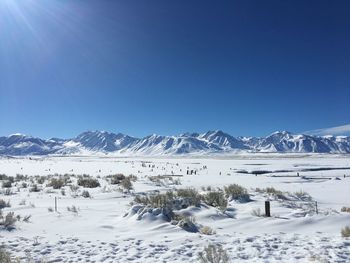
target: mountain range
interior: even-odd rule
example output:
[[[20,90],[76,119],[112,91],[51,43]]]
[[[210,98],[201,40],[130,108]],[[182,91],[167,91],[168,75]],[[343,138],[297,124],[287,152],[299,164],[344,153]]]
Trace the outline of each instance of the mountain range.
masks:
[[[175,136],[163,136],[154,134],[143,138],[137,138],[120,133],[117,134],[104,131],[90,131],[84,132],[74,138],[68,139],[53,138],[49,139],[42,139],[21,134],[16,134],[0,137],[0,154],[13,156],[32,155],[56,155],[101,154],[134,155],[172,155],[195,154],[217,154],[247,152],[293,153],[350,153],[350,137],[344,136],[321,136],[301,134],[293,134],[286,131],[276,132],[266,137],[234,137],[222,131],[218,130],[216,131],[209,131],[203,134],[195,133],[186,133]]]

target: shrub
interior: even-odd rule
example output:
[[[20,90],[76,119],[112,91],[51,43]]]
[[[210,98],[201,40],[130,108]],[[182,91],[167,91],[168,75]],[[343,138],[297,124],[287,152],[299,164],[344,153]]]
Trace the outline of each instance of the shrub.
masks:
[[[204,197],[205,203],[211,206],[216,207],[223,211],[226,209],[227,205],[227,201],[222,191],[214,191],[207,193]]]
[[[134,202],[145,205],[145,206],[149,206],[153,208],[158,208],[171,207],[172,209],[174,199],[174,195],[173,192],[169,191],[164,194],[159,194],[146,196],[144,197],[140,196],[136,196],[134,200]]]
[[[137,203],[141,204],[155,208],[162,208],[167,207],[173,209],[178,209],[176,210],[184,209],[190,206],[199,206],[202,198],[200,194],[194,189],[181,189],[176,192],[169,191],[163,194],[159,194],[146,196],[142,197],[143,196],[136,196],[134,200]]]
[[[2,187],[5,188],[11,188],[12,186],[12,182],[8,180],[9,181],[5,181],[2,183]]]
[[[79,186],[75,185],[70,185],[70,190],[73,192],[77,192],[79,188]]]
[[[3,263],[12,263],[11,257],[9,252],[8,252],[3,248],[1,246],[0,251],[0,262]]]
[[[49,207],[48,210],[48,212],[53,212],[54,211],[52,207]]]
[[[137,176],[136,176],[132,174],[131,174],[128,176],[129,178],[132,182],[136,182],[137,180]]]
[[[350,237],[350,227],[349,226],[345,226],[341,231],[342,238],[343,237]]]
[[[210,244],[205,248],[203,252],[201,252],[198,254],[199,260],[201,263],[227,263],[229,262],[229,258],[225,250],[224,251],[221,245],[216,245]]]
[[[265,189],[256,188],[256,191],[260,193],[266,193],[275,197],[275,199],[288,200],[288,198],[284,195],[282,191],[278,190],[273,187],[268,187]]]
[[[178,197],[184,199],[186,206],[199,206],[202,198],[200,194],[199,194],[197,190],[190,188],[186,189],[181,189],[177,190],[177,193],[176,193]],[[184,208],[186,208],[185,206]]]
[[[268,187],[265,189],[266,193],[274,195],[284,194],[281,192],[283,191],[277,190],[273,187]]]
[[[106,177],[109,178],[110,182],[110,184],[114,185],[116,184],[120,184],[123,179],[124,181],[125,177],[123,174],[113,174],[115,175],[110,175]]]
[[[39,189],[37,184],[35,184],[28,190],[31,192],[40,192],[40,189]]]
[[[71,196],[74,198],[78,196],[78,192],[79,186],[75,185],[70,185]]]
[[[100,187],[100,184],[98,180],[94,178],[90,177],[80,177],[78,180],[77,184],[80,186],[87,188],[93,188]]]
[[[48,186],[54,187],[52,188],[54,189],[59,189],[65,185],[65,183],[64,179],[60,178],[52,178],[49,183]]]
[[[7,180],[8,178],[8,176],[4,174],[0,174],[0,180]]]
[[[16,174],[15,180],[16,182],[23,181],[27,180],[28,178],[27,174],[26,176],[22,174]]]
[[[6,202],[5,200],[1,199],[0,200],[0,209],[7,208],[5,207],[10,207],[11,206],[9,201]]]
[[[82,197],[87,198],[91,198],[91,196],[89,192],[89,191],[84,190],[82,193]]]
[[[129,177],[125,177],[121,182],[121,186],[126,190],[129,191],[133,189],[133,186],[131,181]]]
[[[17,220],[14,214],[14,212],[10,212],[6,214],[6,216],[3,215],[2,210],[0,210],[0,226],[1,226],[5,229],[10,231],[10,230],[14,229],[15,225],[15,224]]]
[[[246,202],[250,201],[250,197],[246,189],[243,187],[237,184],[230,184],[229,186],[225,187],[224,188],[226,198],[230,198],[232,200],[236,200],[242,202]]]
[[[47,176],[38,176],[37,175],[36,180],[38,184],[42,184],[47,180]]]

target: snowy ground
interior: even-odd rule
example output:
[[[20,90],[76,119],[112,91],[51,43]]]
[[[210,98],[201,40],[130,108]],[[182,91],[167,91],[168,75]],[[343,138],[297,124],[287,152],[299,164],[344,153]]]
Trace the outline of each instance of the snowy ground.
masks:
[[[350,207],[350,158],[346,155],[309,155],[253,154],[223,157],[159,158],[83,157],[52,157],[0,158],[0,174],[11,176],[21,174],[29,176],[27,189],[22,187],[22,181],[13,183],[10,195],[6,195],[3,187],[0,198],[11,202],[11,207],[2,209],[5,213],[12,211],[21,216],[31,215],[30,222],[17,222],[16,229],[10,231],[0,230],[0,242],[15,257],[54,262],[198,262],[198,253],[209,244],[221,244],[227,252],[232,262],[350,262],[350,239],[341,237],[340,230],[350,223],[350,213],[340,212],[341,207]],[[195,217],[197,224],[210,227],[216,232],[213,236],[189,232],[156,216],[148,216],[141,220],[129,213],[131,209],[130,203],[137,194],[193,187],[202,193],[207,186],[214,188],[227,186],[234,183],[241,185],[248,189],[252,201],[245,203],[230,201],[226,212],[204,204],[199,207],[188,207],[181,212]],[[38,186],[43,189],[38,192],[30,192],[31,181],[37,175],[57,174],[88,174],[98,179],[101,187],[89,189],[79,188],[76,192],[72,192],[69,186],[64,186],[65,194],[43,184]],[[117,173],[137,175],[137,181],[133,183],[135,189],[130,193],[121,192],[118,185],[110,185],[105,176]],[[273,187],[284,192],[289,200],[276,199],[269,195],[255,190],[268,187]],[[271,218],[253,215],[253,211],[264,210],[264,201],[271,199]],[[309,193],[313,200],[297,200],[293,193],[303,191]],[[174,177],[173,181],[165,179],[158,182],[149,181],[149,176],[168,175]],[[54,208],[54,198],[58,197],[58,212],[51,212],[47,209]],[[81,197],[82,190],[88,190],[92,198]],[[66,210],[73,206],[78,209],[77,213]],[[197,174],[187,175],[188,170],[195,170]]]

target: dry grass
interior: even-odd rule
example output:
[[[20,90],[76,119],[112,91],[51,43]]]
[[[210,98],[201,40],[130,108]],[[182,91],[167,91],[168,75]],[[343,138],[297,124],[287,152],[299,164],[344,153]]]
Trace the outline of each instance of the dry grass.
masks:
[[[350,227],[349,226],[345,226],[341,231],[342,238],[343,237],[350,237]]]
[[[198,256],[199,262],[204,263],[227,263],[229,262],[229,258],[227,253],[223,248],[221,245],[217,245],[211,244],[204,248],[204,251],[199,253]]]
[[[214,231],[211,227],[207,226],[202,226],[204,227],[200,228],[200,233],[206,235],[212,235],[216,234],[215,229]]]
[[[341,210],[341,212],[345,212],[350,213],[350,207],[342,207]]]

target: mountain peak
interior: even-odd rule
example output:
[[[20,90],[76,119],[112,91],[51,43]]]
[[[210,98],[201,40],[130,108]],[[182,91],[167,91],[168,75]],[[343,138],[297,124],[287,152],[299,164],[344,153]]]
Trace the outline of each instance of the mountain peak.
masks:
[[[136,138],[120,133],[116,134],[105,131],[87,131],[80,134],[76,137],[69,140],[54,138],[48,140],[26,136],[22,134],[14,134],[7,137],[0,137],[0,154],[11,155],[32,155],[65,154],[83,153],[94,152],[124,154],[133,155],[133,154],[156,155],[185,154],[232,153],[238,151],[262,152],[325,153],[350,153],[350,137],[332,137],[334,136],[321,137],[309,135],[301,135],[293,134],[287,131],[277,131],[266,137],[259,138],[253,137],[234,137],[220,130],[214,130],[200,135],[197,133],[186,133],[176,136],[164,136],[153,134],[140,139]]]
[[[276,135],[285,136],[289,135],[287,136],[294,135],[290,132],[285,130],[283,131],[278,131],[274,132],[268,136],[275,136]]]

